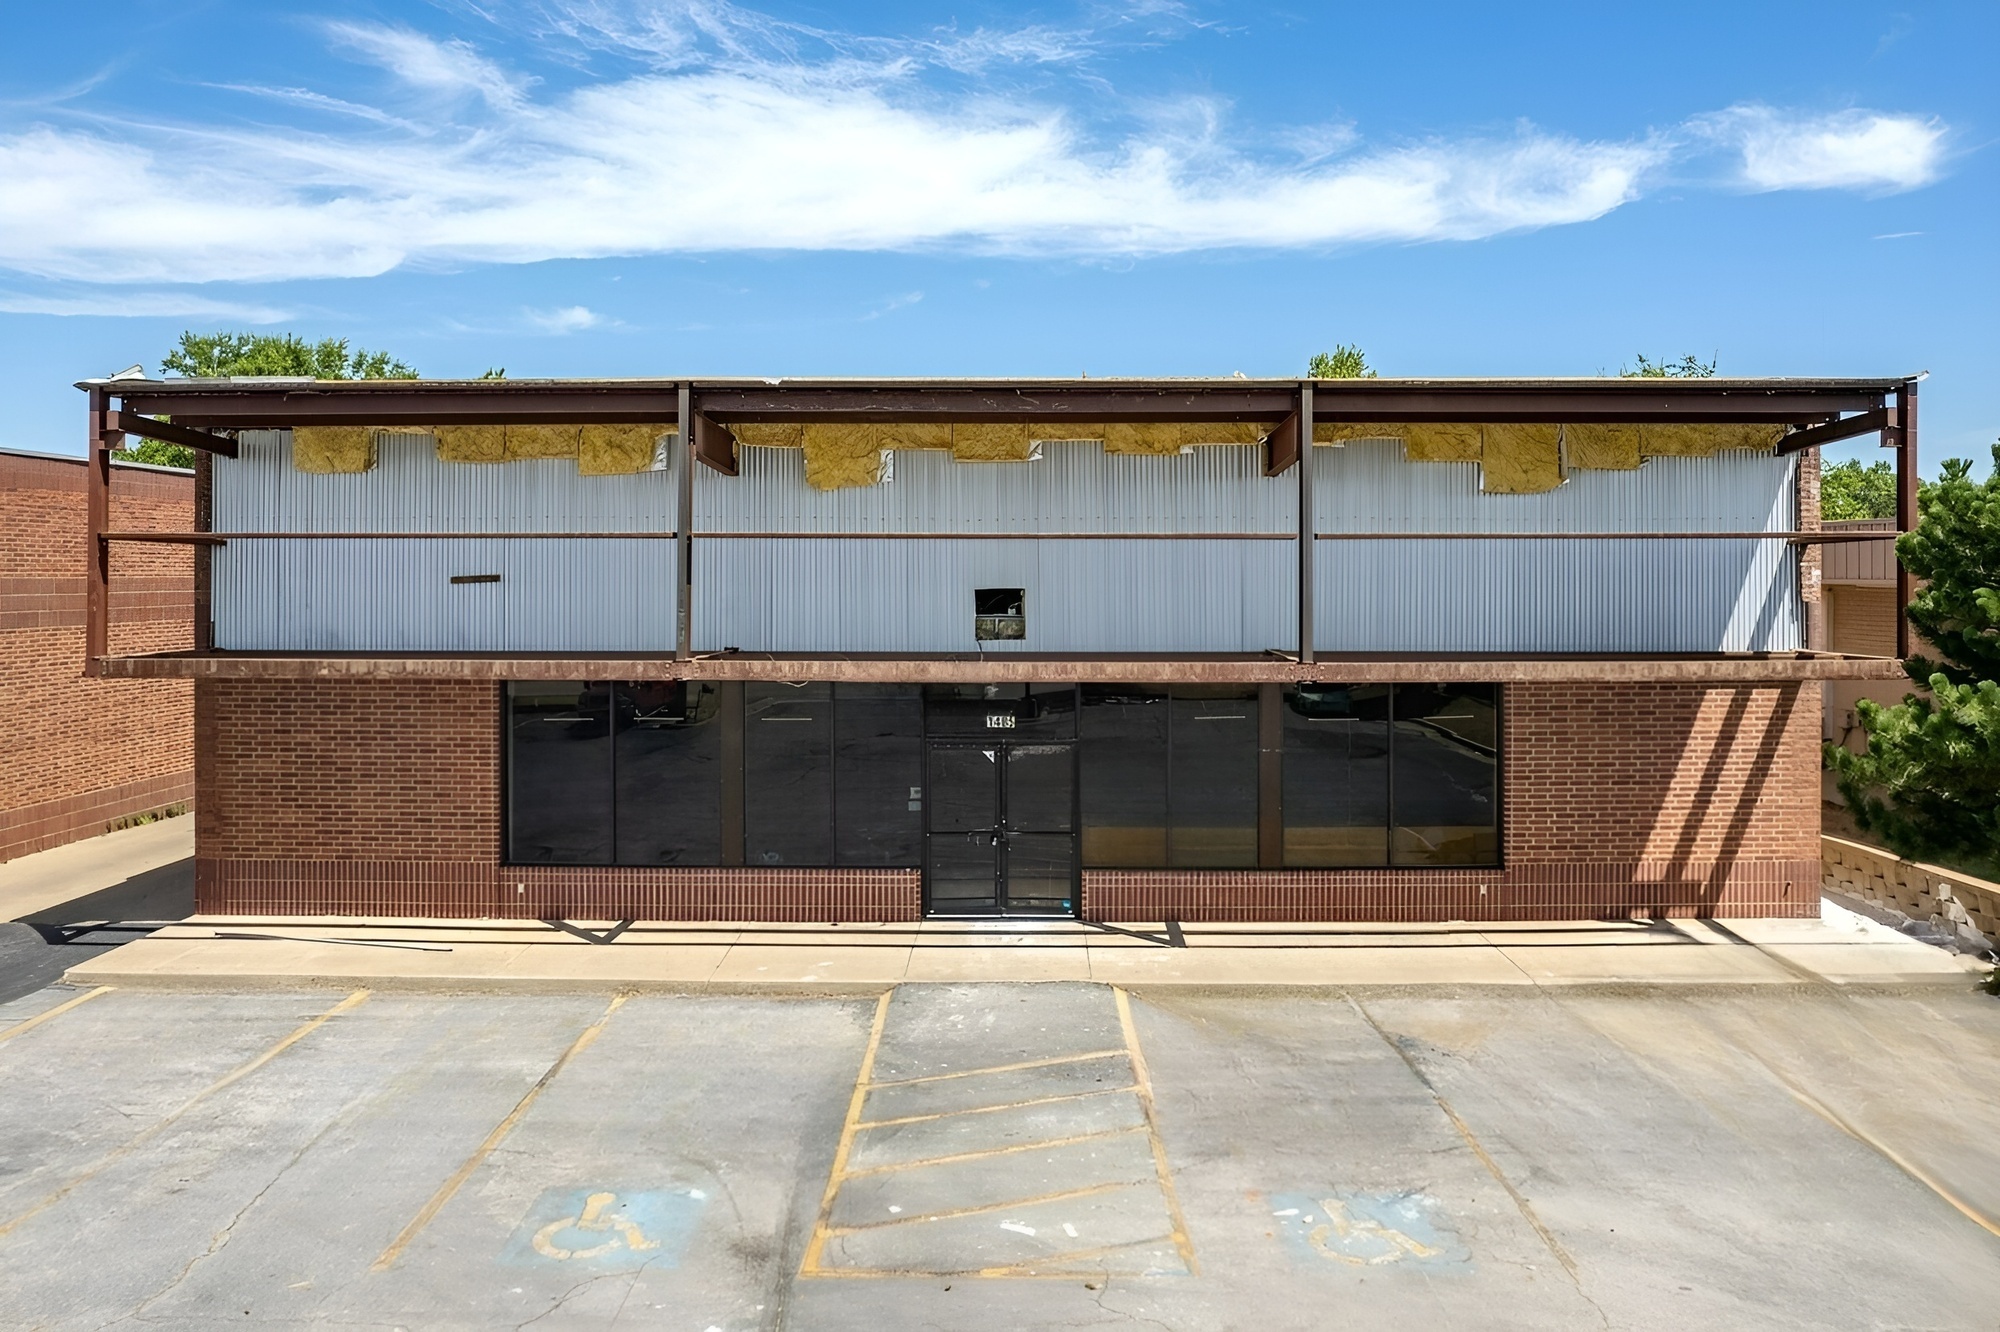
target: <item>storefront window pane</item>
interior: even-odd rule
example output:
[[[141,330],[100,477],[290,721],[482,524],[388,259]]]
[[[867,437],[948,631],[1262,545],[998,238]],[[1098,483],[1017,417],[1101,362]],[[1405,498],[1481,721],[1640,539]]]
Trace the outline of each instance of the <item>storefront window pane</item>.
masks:
[[[618,686],[617,775],[617,838],[619,863],[638,865],[715,865],[720,857],[721,744],[717,686],[712,683],[638,682]]]
[[[1494,684],[1396,685],[1394,700],[1394,821],[1392,854],[1395,865],[1481,866],[1499,864],[1498,805],[1499,690]]]
[[[1288,867],[1381,866],[1388,860],[1389,726],[1390,685],[1315,684],[1288,688],[1284,691],[1283,757],[1284,864]]]
[[[1168,701],[1166,693],[1137,686],[1084,685],[1080,698],[1082,844],[1081,853],[1085,866],[1117,868],[1149,868],[1167,865]]]
[[[510,862],[526,864],[606,864],[612,860],[611,685],[604,683],[511,683],[508,690],[509,781],[508,852]]]
[[[838,864],[854,866],[919,866],[923,817],[923,702],[917,685],[836,685],[834,775],[836,797]]]
[[[1255,686],[1177,686],[1170,691],[1169,862],[1174,867],[1253,867],[1257,864],[1258,765],[1258,698]]]
[[[745,684],[745,815],[746,857],[748,865],[825,866],[832,865],[832,686],[824,683],[797,685],[757,682]]]

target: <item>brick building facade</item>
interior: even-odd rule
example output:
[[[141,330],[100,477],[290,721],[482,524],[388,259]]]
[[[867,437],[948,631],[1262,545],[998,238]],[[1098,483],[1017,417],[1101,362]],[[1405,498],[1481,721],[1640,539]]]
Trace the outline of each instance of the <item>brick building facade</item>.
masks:
[[[909,921],[928,915],[1072,916],[1101,921],[1406,921],[1805,915],[1818,911],[1819,728],[1828,683],[1889,678],[1897,662],[1825,648],[1815,443],[1875,428],[1914,440],[1914,385],[1903,381],[536,382],[283,385],[171,382],[89,385],[100,432],[151,431],[220,453],[200,478],[195,643],[181,651],[111,644],[91,662],[120,689],[194,681],[198,906],[207,912],[736,921]]]
[[[87,468],[83,459],[0,451],[0,751],[9,757],[0,767],[0,861],[103,832],[129,817],[185,808],[193,796],[192,690],[186,681],[120,682],[83,678],[88,532],[85,524]],[[192,646],[193,558],[185,547],[134,544],[115,551],[109,628],[116,651],[145,654]],[[110,496],[111,519],[123,529],[173,532],[189,529],[194,519],[193,478],[184,471],[115,463]]]

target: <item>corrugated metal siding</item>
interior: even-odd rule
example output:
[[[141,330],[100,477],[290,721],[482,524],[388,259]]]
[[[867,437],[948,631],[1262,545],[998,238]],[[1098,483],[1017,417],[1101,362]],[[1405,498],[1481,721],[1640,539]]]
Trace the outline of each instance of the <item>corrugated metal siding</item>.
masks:
[[[1895,522],[1891,520],[1855,520],[1823,523],[1827,532],[1884,532],[1892,535],[1881,541],[1828,543],[1822,546],[1822,581],[1827,584],[1844,583],[1884,586],[1894,586],[1898,569],[1894,551]]]
[[[776,652],[1251,652],[1297,645],[1295,542],[1267,540],[1058,540],[696,540],[695,641],[701,651],[727,647]],[[1016,586],[1026,590],[1027,640],[977,643],[973,637],[975,588]]]
[[[217,647],[236,650],[419,651],[672,651],[678,586],[672,540],[401,539],[233,541],[214,553],[212,588]],[[294,471],[283,433],[255,432],[242,437],[240,458],[215,460],[214,527],[220,531],[519,531],[667,531],[674,525],[675,479],[671,471],[618,477],[581,477],[572,462],[553,460],[490,466],[439,463],[424,436],[386,439],[376,469],[360,475],[314,475]],[[498,584],[450,584],[453,575],[500,573]]]
[[[1790,649],[1801,645],[1796,549],[1779,541],[1384,541],[1316,542],[1315,637],[1319,651],[1421,651],[1682,652]],[[1795,521],[1795,459],[1731,452],[1704,459],[1660,458],[1633,472],[1578,471],[1560,490],[1532,496],[1481,495],[1476,464],[1406,464],[1396,443],[1367,441],[1315,453],[1315,513],[1322,532],[1641,531],[1784,531]]]
[[[821,493],[806,484],[801,450],[754,448],[740,449],[740,476],[728,479],[705,469],[697,470],[697,531],[870,532],[1293,532],[1295,528],[1297,486],[1293,478],[1261,476],[1262,450],[1244,447],[1197,447],[1187,454],[1153,457],[1107,455],[1097,444],[1051,442],[1037,461],[1005,464],[959,463],[943,451],[904,451],[893,454],[893,479],[875,486]]]

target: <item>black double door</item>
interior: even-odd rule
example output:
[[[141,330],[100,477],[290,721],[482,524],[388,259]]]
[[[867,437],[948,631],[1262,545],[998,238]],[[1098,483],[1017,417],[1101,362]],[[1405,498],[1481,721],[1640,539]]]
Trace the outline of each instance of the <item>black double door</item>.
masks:
[[[1075,746],[1069,742],[977,740],[929,742],[927,757],[926,885],[929,911],[935,915],[1069,916],[1075,914],[1077,867]]]

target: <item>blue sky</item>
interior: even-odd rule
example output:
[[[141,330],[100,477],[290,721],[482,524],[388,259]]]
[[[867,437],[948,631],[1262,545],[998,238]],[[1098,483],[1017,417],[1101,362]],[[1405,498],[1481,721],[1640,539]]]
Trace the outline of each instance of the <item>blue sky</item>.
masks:
[[[1925,471],[1949,453],[1981,457],[2000,432],[2000,189],[1995,189],[2000,7],[1993,4],[1349,5],[758,6],[607,0],[472,0],[308,6],[185,1],[5,6],[10,39],[0,51],[0,330],[16,373],[0,446],[80,451],[80,378],[157,361],[184,327],[286,330],[388,349],[428,375],[790,375],[1299,374],[1313,350],[1356,341],[1388,375],[1528,375],[1614,372],[1637,355],[1718,357],[1723,374],[1886,375],[1925,368]]]

